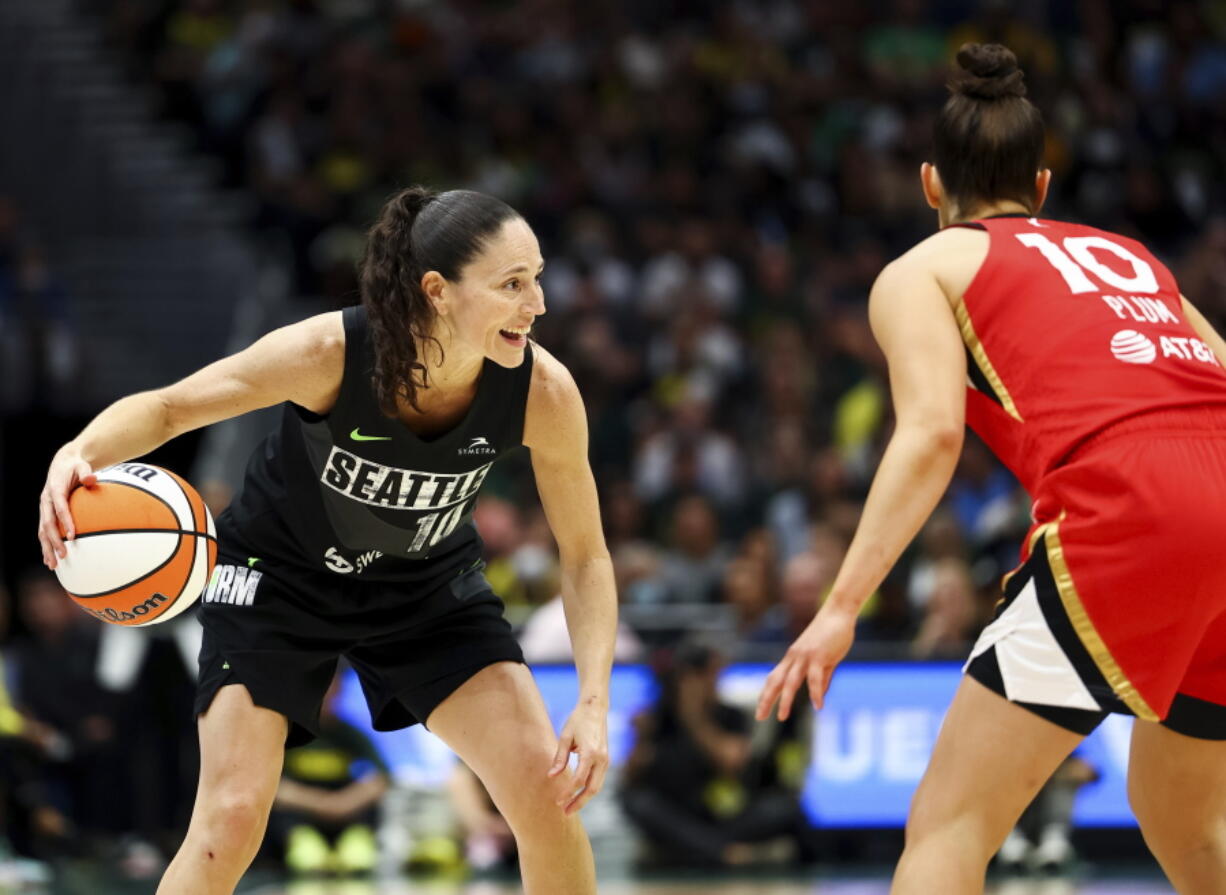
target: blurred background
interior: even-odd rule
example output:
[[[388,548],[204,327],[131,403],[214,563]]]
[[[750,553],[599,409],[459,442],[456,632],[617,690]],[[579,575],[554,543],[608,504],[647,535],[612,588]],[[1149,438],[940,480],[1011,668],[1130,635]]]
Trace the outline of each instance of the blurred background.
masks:
[[[1140,238],[1174,270],[1184,292],[1219,327],[1226,322],[1226,4],[1209,0],[728,0],[453,0],[4,0],[0,5],[0,719],[0,885],[38,885],[147,892],[183,832],[194,786],[194,620],[137,633],[102,627],[72,606],[37,561],[36,498],[53,451],[116,397],[167,383],[287,322],[353,302],[364,231],[390,191],[414,183],[490,191],[519,209],[542,240],[548,310],[534,336],[572,369],[588,405],[593,462],[623,607],[613,726],[617,778],[588,813],[601,864],[636,871],[748,866],[795,878],[887,863],[897,854],[906,805],[969,647],[991,610],[1027,526],[1029,498],[973,436],[942,506],[866,609],[854,655],[821,722],[753,728],[744,714],[766,669],[819,606],[850,538],[892,421],[884,365],[866,324],[866,294],[883,265],[936,228],[917,185],[953,53],[965,41],[1001,41],[1016,51],[1048,126],[1047,162],[1055,177],[1046,213]],[[514,866],[504,829],[476,783],[421,731],[375,740],[345,676],[332,703],[341,735],[328,760],[299,761],[311,798],[290,799],[254,874],[366,872],[497,876]],[[496,467],[477,512],[493,582],[535,663],[552,711],[565,713],[572,682],[553,545],[523,457]],[[1055,807],[1038,806],[1005,870],[1072,869],[1081,877],[1151,874],[1124,800],[1121,771],[1128,724],[1111,722],[1055,780]],[[276,416],[267,411],[180,438],[150,458],[187,475],[219,512],[238,484],[248,454]],[[692,779],[679,780],[659,758],[697,748],[684,719],[703,715],[746,744],[742,764],[718,768],[697,751]]]

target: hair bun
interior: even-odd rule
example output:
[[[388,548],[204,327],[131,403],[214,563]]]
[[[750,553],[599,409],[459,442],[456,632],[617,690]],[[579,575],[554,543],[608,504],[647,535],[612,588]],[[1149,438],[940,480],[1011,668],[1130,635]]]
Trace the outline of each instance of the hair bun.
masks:
[[[1011,50],[1000,44],[984,44],[966,43],[959,49],[956,58],[961,70],[956,72],[948,87],[954,94],[982,100],[993,100],[1012,97],[1024,97],[1026,93],[1023,71],[1018,68],[1017,58]]]

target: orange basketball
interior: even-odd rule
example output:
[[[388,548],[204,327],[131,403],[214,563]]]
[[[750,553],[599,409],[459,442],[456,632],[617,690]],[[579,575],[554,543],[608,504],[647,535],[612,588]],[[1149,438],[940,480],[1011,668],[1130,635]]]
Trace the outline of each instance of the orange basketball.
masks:
[[[100,470],[97,487],[78,487],[69,496],[69,506],[77,530],[74,539],[66,542],[67,556],[59,561],[55,570],[62,586],[83,609],[103,621],[128,626],[141,626],[164,621],[179,615],[197,600],[212,573],[217,557],[216,533],[211,515],[198,493],[178,475],[160,467],[139,463],[125,463]]]

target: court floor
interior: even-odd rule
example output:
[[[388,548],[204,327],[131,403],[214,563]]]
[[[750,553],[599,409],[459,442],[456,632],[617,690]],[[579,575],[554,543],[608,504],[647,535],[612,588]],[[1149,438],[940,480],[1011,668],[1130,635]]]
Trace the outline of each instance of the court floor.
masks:
[[[682,880],[601,879],[599,895],[887,895],[889,887],[887,870],[852,875],[820,873],[812,877],[703,878],[693,877]],[[503,881],[467,881],[428,879],[385,881],[278,881],[266,876],[262,879],[246,879],[239,887],[236,895],[523,895],[518,883]],[[1131,872],[1116,869],[1076,878],[1012,879],[991,883],[985,895],[1173,895],[1173,889],[1146,868]],[[147,895],[153,895],[157,881],[121,881],[108,874],[74,873],[46,887],[9,887],[0,879],[0,895]]]
[[[888,880],[884,876],[873,878],[838,879],[830,878],[807,882],[774,881],[762,879],[671,882],[628,881],[600,883],[600,895],[888,895]],[[421,881],[377,884],[355,883],[300,882],[287,885],[276,884],[243,891],[243,895],[521,895],[520,886],[505,883]],[[1106,879],[1095,881],[1083,881],[1059,879],[1015,879],[992,884],[987,890],[988,895],[1170,895],[1174,891],[1164,883],[1153,880]]]

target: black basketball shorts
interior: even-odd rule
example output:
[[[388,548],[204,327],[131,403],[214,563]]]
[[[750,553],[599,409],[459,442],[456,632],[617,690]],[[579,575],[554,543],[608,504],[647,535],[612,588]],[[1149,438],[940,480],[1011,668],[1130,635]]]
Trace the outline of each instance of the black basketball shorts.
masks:
[[[199,616],[204,629],[195,712],[204,714],[220,687],[237,682],[245,686],[255,704],[283,714],[291,721],[287,747],[307,742],[317,736],[320,708],[341,656],[348,660],[358,675],[376,730],[393,730],[425,722],[433,710],[480,669],[500,661],[524,662],[522,652],[503,613],[504,607],[484,577],[481,563],[425,586],[367,580],[259,559],[231,540],[222,543],[217,568],[201,600]]]

